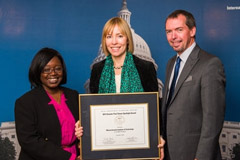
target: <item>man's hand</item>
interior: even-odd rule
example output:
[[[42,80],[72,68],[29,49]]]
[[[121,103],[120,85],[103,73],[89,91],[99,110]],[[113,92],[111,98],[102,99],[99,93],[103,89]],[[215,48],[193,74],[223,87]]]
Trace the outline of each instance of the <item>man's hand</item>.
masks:
[[[158,160],[163,160],[164,156],[164,149],[165,141],[161,136],[160,141],[158,147],[160,150],[160,159]]]

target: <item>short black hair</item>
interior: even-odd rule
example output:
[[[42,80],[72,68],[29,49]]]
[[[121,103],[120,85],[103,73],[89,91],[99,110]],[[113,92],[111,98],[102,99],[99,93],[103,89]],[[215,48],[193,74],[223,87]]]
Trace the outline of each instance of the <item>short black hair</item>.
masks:
[[[50,48],[45,47],[45,48],[40,49],[36,54],[33,59],[30,66],[29,71],[29,79],[31,86],[31,88],[34,88],[42,86],[42,83],[40,77],[42,72],[44,68],[53,57],[58,57],[61,62],[63,69],[63,77],[61,83],[60,81],[60,85],[63,84],[65,84],[67,81],[67,77],[66,66],[64,61],[61,55],[57,50]]]
[[[196,27],[196,22],[194,17],[190,12],[183,10],[175,10],[175,11],[168,15],[167,19],[166,17],[165,25],[167,21],[167,20],[172,18],[176,18],[180,15],[182,15],[186,17],[186,24],[190,30],[191,29],[194,27]]]

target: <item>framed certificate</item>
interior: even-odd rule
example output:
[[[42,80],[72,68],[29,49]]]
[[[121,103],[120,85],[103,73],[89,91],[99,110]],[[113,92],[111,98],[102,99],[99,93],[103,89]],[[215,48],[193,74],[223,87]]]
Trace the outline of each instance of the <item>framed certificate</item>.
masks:
[[[84,129],[84,133],[80,141],[80,155],[82,160],[109,159],[155,159],[159,158],[160,154],[159,150],[157,146],[160,140],[159,117],[159,99],[158,92],[143,92],[139,93],[130,93],[108,94],[79,94],[79,108],[80,122]]]

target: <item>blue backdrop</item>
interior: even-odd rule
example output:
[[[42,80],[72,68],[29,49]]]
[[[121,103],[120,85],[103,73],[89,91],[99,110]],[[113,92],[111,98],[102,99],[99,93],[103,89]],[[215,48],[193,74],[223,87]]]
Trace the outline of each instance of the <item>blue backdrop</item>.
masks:
[[[43,0],[39,1],[27,0],[0,0],[0,71],[1,76],[0,81],[1,86],[0,99],[0,122],[5,121],[14,121],[14,106],[15,100],[30,89],[30,85],[28,81],[28,69],[33,57],[38,50],[43,47],[51,47],[60,51],[65,59],[68,71],[68,81],[66,86],[77,90],[81,93],[85,93],[84,86],[85,81],[89,78],[90,72],[90,66],[97,54],[100,43],[102,28],[106,21],[110,18],[117,15],[121,8],[122,4],[122,0]],[[237,60],[240,60],[239,48],[240,42],[240,32],[239,28],[240,24],[240,0],[203,0],[199,1],[185,0],[128,0],[127,5],[130,12],[132,12],[131,19],[131,26],[149,45],[152,55],[158,65],[158,76],[164,83],[165,75],[165,67],[168,59],[175,54],[175,53],[167,43],[165,33],[165,19],[169,13],[176,9],[184,9],[192,12],[196,19],[197,23],[197,43],[205,50],[220,57],[225,67],[227,79],[227,97],[226,120],[235,121],[240,121],[240,109],[239,107],[240,97],[238,92],[240,88],[240,65]]]

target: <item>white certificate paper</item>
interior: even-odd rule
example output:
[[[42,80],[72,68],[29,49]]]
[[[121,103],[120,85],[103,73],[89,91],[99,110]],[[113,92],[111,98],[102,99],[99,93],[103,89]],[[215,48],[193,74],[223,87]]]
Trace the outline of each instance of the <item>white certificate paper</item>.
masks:
[[[148,107],[148,103],[138,103],[134,104],[123,104],[93,105],[90,106],[91,126],[91,151],[104,150],[112,150],[135,149],[139,149],[150,148],[149,127]]]

